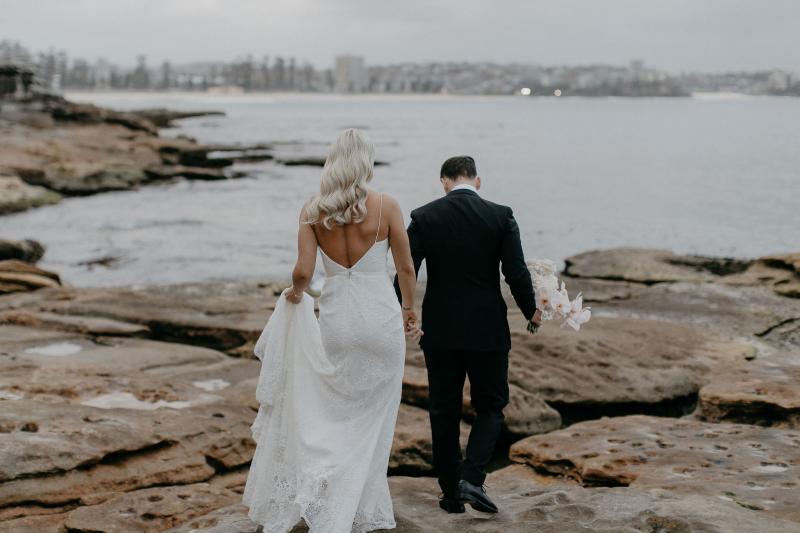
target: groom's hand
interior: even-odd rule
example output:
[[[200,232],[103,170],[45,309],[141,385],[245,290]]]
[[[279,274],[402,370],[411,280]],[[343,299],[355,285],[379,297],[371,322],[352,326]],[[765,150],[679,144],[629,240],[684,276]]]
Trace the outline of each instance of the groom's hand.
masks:
[[[541,311],[537,309],[528,324],[527,329],[529,333],[533,334],[537,333],[542,323],[542,315]]]

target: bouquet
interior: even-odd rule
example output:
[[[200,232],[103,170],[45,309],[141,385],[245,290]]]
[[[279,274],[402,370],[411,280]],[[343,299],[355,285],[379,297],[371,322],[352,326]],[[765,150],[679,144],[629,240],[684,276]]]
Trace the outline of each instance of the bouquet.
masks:
[[[536,296],[536,306],[542,313],[542,320],[550,320],[557,317],[562,319],[561,327],[567,325],[578,331],[582,325],[590,320],[591,314],[591,308],[582,306],[583,302],[582,294],[580,292],[571,302],[564,282],[559,280],[556,274],[556,264],[549,260],[528,260],[526,263],[531,274]],[[536,327],[529,324],[529,328]]]

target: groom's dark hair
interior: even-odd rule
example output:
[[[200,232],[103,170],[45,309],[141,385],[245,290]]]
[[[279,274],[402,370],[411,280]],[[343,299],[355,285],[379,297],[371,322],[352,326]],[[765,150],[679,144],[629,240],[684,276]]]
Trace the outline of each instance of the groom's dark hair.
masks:
[[[439,177],[454,180],[462,176],[470,178],[475,178],[477,174],[475,162],[473,158],[469,156],[457,156],[447,159],[442,165]]]

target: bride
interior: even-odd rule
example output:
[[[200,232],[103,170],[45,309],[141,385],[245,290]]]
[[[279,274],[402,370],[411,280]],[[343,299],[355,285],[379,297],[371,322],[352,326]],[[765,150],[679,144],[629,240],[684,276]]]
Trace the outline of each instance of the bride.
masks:
[[[421,335],[414,309],[415,272],[401,210],[394,198],[367,188],[373,176],[374,147],[359,131],[350,129],[341,134],[331,148],[322,173],[319,193],[302,208],[299,222],[297,262],[292,275],[293,284],[280,299],[254,351],[263,362],[257,392],[261,407],[251,429],[257,445],[242,498],[252,519],[267,532],[288,532],[303,518],[313,533],[363,532],[396,527],[387,478],[388,461],[400,401],[405,351],[404,333],[414,337]],[[314,272],[319,248],[327,278],[319,301],[319,320],[314,317],[313,299],[305,293]],[[398,302],[387,269],[387,253],[391,248],[402,294],[402,307]]]

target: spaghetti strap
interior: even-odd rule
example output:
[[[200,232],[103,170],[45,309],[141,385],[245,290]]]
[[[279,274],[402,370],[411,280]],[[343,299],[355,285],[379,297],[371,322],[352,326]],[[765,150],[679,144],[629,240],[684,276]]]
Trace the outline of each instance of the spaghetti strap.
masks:
[[[382,211],[383,195],[384,194],[380,193],[379,215],[378,223],[378,227],[377,227],[375,239],[373,244],[377,243],[380,232],[382,216]]]

